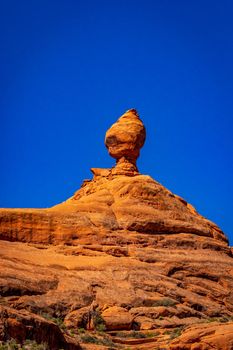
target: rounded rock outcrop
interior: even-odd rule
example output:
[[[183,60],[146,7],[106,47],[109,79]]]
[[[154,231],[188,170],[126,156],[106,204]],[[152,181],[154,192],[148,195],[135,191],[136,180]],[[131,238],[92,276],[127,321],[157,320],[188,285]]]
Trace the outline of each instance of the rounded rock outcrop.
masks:
[[[130,109],[123,114],[110,128],[106,133],[105,144],[107,148],[109,153],[112,157],[116,159],[116,166],[113,170],[113,174],[118,174],[133,175],[138,172],[136,161],[140,154],[140,150],[144,144],[146,136],[145,128],[136,110],[134,109]]]

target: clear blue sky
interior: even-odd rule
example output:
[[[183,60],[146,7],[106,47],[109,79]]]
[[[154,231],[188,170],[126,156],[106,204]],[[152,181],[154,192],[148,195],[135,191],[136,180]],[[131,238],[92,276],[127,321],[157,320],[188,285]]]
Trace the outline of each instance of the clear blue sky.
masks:
[[[83,179],[91,177],[90,167],[111,167],[115,161],[108,156],[104,143],[105,130],[128,108],[137,108],[147,128],[147,139],[138,164],[141,172],[150,175],[175,193],[183,197],[195,206],[199,212],[219,225],[229,237],[233,246],[233,216],[232,212],[233,194],[233,31],[233,0],[194,1],[140,0],[114,0],[14,1],[1,1],[0,18],[0,105],[1,127],[0,147],[1,151],[0,207],[49,207],[71,196],[79,187]]]

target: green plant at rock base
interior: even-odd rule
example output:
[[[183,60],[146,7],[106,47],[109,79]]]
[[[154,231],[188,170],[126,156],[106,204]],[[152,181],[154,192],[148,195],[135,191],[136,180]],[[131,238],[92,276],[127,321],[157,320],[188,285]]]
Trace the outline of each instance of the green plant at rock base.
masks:
[[[105,324],[101,323],[96,326],[96,330],[101,333],[105,331],[106,329],[106,328]]]
[[[85,333],[85,329],[83,328],[78,328],[78,333],[81,334]]]
[[[81,336],[81,341],[85,343],[90,343],[98,345],[102,345],[110,347],[113,349],[116,349],[117,346],[115,345],[111,339],[107,338],[97,338],[96,336],[88,334],[86,334]]]
[[[105,338],[101,340],[101,345],[108,346],[112,348],[110,349],[115,349],[116,347],[116,346],[111,339],[107,338]]]
[[[68,332],[71,337],[74,337],[75,335],[74,330],[72,329],[70,329],[69,332]]]
[[[227,317],[221,317],[219,320],[220,323],[226,323],[230,321],[231,320]]]
[[[14,339],[10,339],[12,340],[9,340],[5,342],[0,342],[0,350],[16,350],[21,349],[21,346],[18,344],[17,343]]]
[[[49,349],[47,344],[45,343],[38,344],[38,343],[32,340],[26,340],[23,345],[19,344],[13,339],[12,339],[5,342],[0,342],[0,350],[47,350]]]
[[[151,338],[156,337],[160,335],[160,332],[147,332],[146,334],[145,332],[146,338]]]
[[[104,321],[101,315],[99,310],[98,309],[92,312],[92,314],[93,323],[95,330],[96,330],[100,332],[104,332],[106,330],[106,326]]]
[[[158,300],[154,303],[153,304],[154,307],[159,306],[174,306],[178,303],[177,302],[169,298],[166,298]]]
[[[63,321],[62,319],[58,318],[53,318],[52,321],[56,324],[57,324],[58,327],[63,330],[66,330],[66,326]]]
[[[180,336],[182,332],[183,328],[184,327],[179,327],[181,328],[176,328],[171,331],[170,334],[170,338],[171,340],[176,338]]]
[[[137,338],[135,339],[140,338],[138,339],[142,338],[146,338],[146,335],[144,333],[136,331],[132,331],[130,334],[130,336],[133,338]]]
[[[146,334],[138,331],[132,331],[127,333],[125,332],[117,332],[116,335],[117,337],[124,338],[136,338],[134,339],[146,338],[147,336]]]
[[[61,330],[66,330],[66,327],[64,323],[62,318],[58,317],[54,317],[49,314],[45,313],[41,313],[40,315],[44,318],[55,323]]]
[[[204,320],[204,322],[210,322],[208,323],[214,322],[218,322],[223,323],[232,322],[233,320],[233,316],[223,316],[221,317],[209,317],[209,318]]]
[[[97,337],[96,339],[96,337],[89,334],[84,334],[86,335],[81,336],[81,340],[85,343],[88,343],[99,344],[99,341]]]
[[[208,318],[207,321],[207,322],[211,322],[209,323],[214,322],[219,322],[219,318],[213,317],[212,318]]]

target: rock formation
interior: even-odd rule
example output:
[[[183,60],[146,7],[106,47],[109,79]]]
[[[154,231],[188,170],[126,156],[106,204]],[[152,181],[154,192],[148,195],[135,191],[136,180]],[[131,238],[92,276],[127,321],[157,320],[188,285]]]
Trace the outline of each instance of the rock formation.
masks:
[[[116,166],[111,169],[92,168],[93,179],[84,181],[80,189],[68,200],[48,209],[0,209],[0,250],[1,254],[0,285],[1,296],[0,315],[0,341],[7,342],[11,336],[22,344],[27,338],[39,342],[46,341],[50,349],[104,349],[118,347],[136,349],[226,349],[233,350],[233,264],[232,251],[224,234],[219,227],[199,214],[190,204],[180,197],[172,193],[148,175],[141,175],[135,164],[145,140],[145,128],[136,111],[132,109],[126,112],[106,133],[105,144],[111,156],[116,159]]]
[[[138,170],[136,166],[136,161],[139,156],[140,149],[144,144],[146,135],[145,128],[136,110],[135,109],[131,109],[121,116],[115,124],[107,131],[105,139],[105,144],[108,149],[110,155],[115,158],[117,162],[116,167],[112,171],[113,174],[122,175],[126,175],[130,176],[138,174]]]

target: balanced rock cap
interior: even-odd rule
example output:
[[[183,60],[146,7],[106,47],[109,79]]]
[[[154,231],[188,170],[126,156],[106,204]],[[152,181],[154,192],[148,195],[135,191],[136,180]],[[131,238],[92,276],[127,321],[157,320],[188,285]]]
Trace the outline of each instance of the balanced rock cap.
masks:
[[[140,154],[140,150],[144,144],[146,136],[146,131],[144,125],[139,116],[136,109],[130,109],[123,114],[110,128],[106,133],[105,144],[107,148],[109,153],[112,157],[116,159],[117,164],[114,170],[116,174],[129,174],[138,173],[136,165],[136,161]]]

